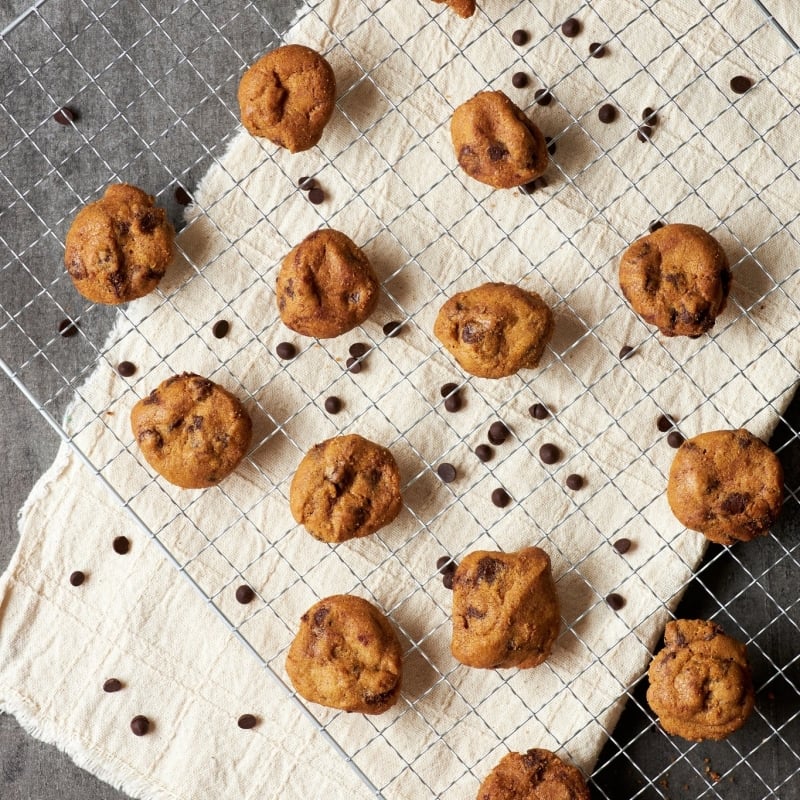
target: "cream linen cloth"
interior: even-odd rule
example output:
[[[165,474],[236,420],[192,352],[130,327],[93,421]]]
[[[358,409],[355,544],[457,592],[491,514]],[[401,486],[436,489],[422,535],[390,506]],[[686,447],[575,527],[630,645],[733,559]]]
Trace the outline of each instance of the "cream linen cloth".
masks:
[[[429,3],[325,0],[303,15],[285,39],[325,51],[338,76],[340,103],[318,149],[295,157],[242,133],[200,185],[179,242],[182,255],[155,294],[123,308],[98,368],[78,393],[65,424],[75,444],[218,608],[284,680],[283,661],[299,617],[316,598],[348,591],[370,598],[389,613],[407,649],[403,697],[394,709],[377,718],[310,709],[387,798],[473,798],[479,782],[506,751],[548,746],[588,772],[702,552],[704,538],[677,525],[663,495],[672,452],[654,426],[659,413],[671,413],[685,435],[740,425],[767,439],[793,391],[798,364],[796,190],[781,160],[796,161],[798,78],[785,62],[790,49],[748,0],[725,3],[706,19],[698,2],[657,1],[651,13],[634,0],[599,0],[579,10],[585,33],[571,42],[549,31],[563,21],[564,3],[521,4],[508,17],[497,0],[466,22]],[[21,545],[0,585],[0,703],[35,735],[57,744],[83,766],[138,798],[363,798],[370,794],[283,691],[66,445],[21,510]],[[510,550],[537,543],[551,554],[565,626],[548,663],[529,671],[480,671],[458,666],[449,654],[449,596],[435,570],[436,557],[483,548]],[[129,408],[168,375],[185,369],[207,375],[243,397],[254,419],[254,450],[233,476],[205,492],[177,490],[144,467],[128,427]],[[665,340],[636,319],[619,294],[615,267],[623,248],[660,216],[713,229],[730,256],[735,276],[731,299],[710,338]],[[390,446],[402,469],[406,510],[376,536],[330,548],[298,529],[288,512],[288,484],[303,451],[323,438],[351,430]],[[499,381],[468,379],[461,413],[445,413],[438,387],[466,378],[431,335],[433,320],[446,296],[488,280],[512,281],[541,293],[555,309],[556,333],[540,369]],[[386,289],[378,309],[361,331],[322,343],[301,339],[279,324],[273,290],[279,260],[288,249],[323,223],[342,230],[365,247]],[[545,189],[530,196],[514,191],[493,192],[456,170],[447,127],[452,107],[492,83],[528,105],[536,85],[550,86],[558,102],[530,113],[558,147]],[[514,433],[486,465],[471,453],[497,417]],[[640,144],[634,132],[646,104],[661,109],[653,145]],[[376,345],[360,375],[343,370],[349,344],[361,340]],[[328,200],[316,208],[295,187],[299,175],[317,175]],[[741,72],[758,80],[747,96],[732,98],[726,83]],[[536,74],[536,84],[521,93],[509,89],[510,74],[520,68]],[[546,468],[535,454],[546,440],[562,448],[562,462]],[[606,127],[595,116],[609,91],[622,116]],[[589,41],[610,41],[608,57],[581,66]],[[147,737],[133,738],[127,723],[136,714],[148,715],[154,727]],[[444,486],[433,470],[442,459],[457,465],[458,480]],[[295,361],[275,358],[275,344],[288,339],[301,345]],[[519,26],[531,32],[536,48],[514,48],[509,36]],[[493,507],[489,494],[502,484],[515,500],[506,510]],[[327,416],[321,406],[330,393],[345,400],[342,414]],[[232,595],[244,580],[259,593],[244,607]],[[541,423],[526,412],[538,400],[557,413]],[[112,537],[124,534],[133,541],[128,556],[112,553]],[[384,338],[384,322],[409,318],[399,338]],[[569,493],[563,480],[574,471],[586,477],[586,489]],[[215,340],[209,328],[220,317],[232,322],[227,338]],[[139,366],[127,382],[113,368],[123,358]],[[100,686],[111,675],[123,681],[124,691],[104,695]],[[628,601],[617,614],[602,599],[616,591]],[[242,712],[260,717],[252,732],[236,728]],[[624,558],[610,546],[621,535],[635,543]],[[66,578],[74,568],[87,572],[85,585],[73,589]],[[621,363],[617,354],[624,344],[637,350]],[[652,62],[644,74],[633,57]]]

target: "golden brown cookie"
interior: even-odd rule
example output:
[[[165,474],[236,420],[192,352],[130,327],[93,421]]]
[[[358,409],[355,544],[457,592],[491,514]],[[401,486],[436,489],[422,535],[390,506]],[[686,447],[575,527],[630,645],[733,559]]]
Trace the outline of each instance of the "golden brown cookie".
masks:
[[[678,449],[671,466],[667,489],[667,496],[671,509],[680,522],[687,527],[702,532],[709,540],[725,545],[731,545],[738,541],[749,541],[758,536],[766,534],[779,515],[783,501],[783,469],[776,455],[759,439],[744,429],[706,432],[686,441]]]
[[[464,557],[456,569],[453,581],[452,633],[451,652],[456,659],[467,666],[482,668],[527,668],[537,666],[546,660],[557,637],[560,625],[559,604],[552,575],[549,556],[540,548],[530,547],[519,551],[508,553],[486,551],[475,551]]]
[[[451,122],[451,135],[456,157],[460,166],[470,177],[496,188],[509,188],[528,183],[543,174],[548,164],[547,146],[543,134],[502,91],[487,91],[479,93],[455,109]]]
[[[726,255],[717,241],[709,234],[697,226],[685,224],[671,224],[663,227],[633,243],[622,256],[619,268],[620,287],[631,306],[647,323],[656,325],[665,336],[698,336],[712,328],[718,315],[724,310],[729,292],[731,276]]]
[[[233,471],[247,451],[251,438],[251,419],[241,402],[224,388],[201,376],[189,372],[167,379],[134,406],[131,412],[132,431],[147,462],[168,481],[183,488],[205,488],[216,484]]]
[[[350,434],[329,439],[312,447],[299,464],[290,486],[290,506],[294,519],[305,527],[313,537],[334,544],[371,534],[393,521],[402,507],[399,469],[389,450],[356,434]]]
[[[240,81],[238,94],[242,123],[252,135],[266,138],[293,153],[310,149],[318,142],[334,110],[336,95],[336,85],[334,73],[328,62],[316,51],[301,45],[285,45],[269,52],[247,70]]]
[[[441,3],[445,3],[459,16],[463,18],[468,18],[472,16],[476,9],[475,0],[434,0],[434,2]]]
[[[286,661],[286,670],[296,691],[308,701],[350,712],[380,714],[396,703],[400,693],[402,673],[402,651],[395,630],[384,614],[368,601],[353,595],[336,595],[320,600],[301,617],[300,627],[289,649]]]
[[[488,283],[454,295],[441,308],[434,325],[434,334],[450,352],[464,370],[478,377],[499,378],[511,375],[523,368],[536,368],[552,333],[554,324],[551,310],[538,294],[526,291],[514,285],[501,283]]]
[[[744,724],[754,706],[754,691],[745,646],[722,631],[715,623],[702,620],[678,620],[667,623],[664,636],[665,646],[652,660],[648,674],[650,685],[647,692],[647,700],[665,732],[693,741],[724,739]]]
[[[76,216],[66,236],[65,262],[66,268],[77,290],[85,297],[93,302],[105,304],[118,304],[139,298],[154,290],[163,276],[173,257],[174,230],[164,210],[154,205],[154,198],[138,188],[127,184],[110,185],[101,199],[85,206]]]
[[[548,749],[529,749],[525,754],[511,752],[504,757],[481,784],[476,800],[590,800],[590,794],[583,776],[579,770],[563,761]]]
[[[334,338],[363,323],[375,309],[379,296],[379,283],[367,257],[344,233],[331,229],[323,229],[310,234],[284,257],[277,279],[276,294],[280,316],[286,326],[303,335],[321,338]]]

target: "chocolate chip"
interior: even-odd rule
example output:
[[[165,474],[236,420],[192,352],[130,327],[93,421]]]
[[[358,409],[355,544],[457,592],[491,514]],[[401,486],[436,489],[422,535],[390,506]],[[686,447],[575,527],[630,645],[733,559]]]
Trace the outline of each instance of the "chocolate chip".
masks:
[[[589,45],[589,52],[592,57],[597,58],[602,58],[606,54],[606,50],[605,46],[596,42]]]
[[[462,401],[459,393],[457,392],[450,395],[444,400],[444,407],[448,412],[453,413],[460,411],[462,407]]]
[[[490,446],[485,444],[481,444],[476,447],[475,452],[476,455],[480,461],[485,462],[491,460],[494,454],[493,450]]]
[[[598,117],[601,122],[605,124],[608,124],[614,121],[617,117],[617,109],[613,104],[607,103],[602,105],[598,111]]]
[[[436,569],[443,574],[448,571],[451,571],[451,567],[455,570],[455,564],[452,559],[449,555],[443,555],[438,558],[436,564]]]
[[[118,554],[123,555],[128,553],[130,549],[130,542],[128,538],[124,536],[115,537],[112,543],[113,550]]]
[[[309,191],[314,188],[318,185],[314,178],[307,176],[302,176],[298,181],[298,185],[301,190],[305,191]]]
[[[324,402],[324,407],[327,412],[331,414],[335,414],[339,413],[342,407],[341,400],[337,397],[331,396],[326,398]]]
[[[620,349],[618,356],[620,360],[624,360],[633,353],[634,348],[630,346],[626,345]]]
[[[649,232],[652,233],[664,227],[665,223],[660,220],[652,220],[649,224]]]
[[[449,590],[453,589],[454,576],[454,572],[446,572],[442,578],[442,582],[445,588]]]
[[[65,126],[69,125],[77,119],[77,113],[72,109],[65,106],[56,111],[53,116],[53,120],[60,125]]]
[[[488,433],[488,438],[490,443],[494,445],[500,445],[504,443],[510,434],[510,431],[504,423],[500,421],[496,421],[491,424]]]
[[[569,38],[572,38],[578,35],[581,29],[581,24],[576,18],[569,18],[562,24],[561,29],[563,35]]]
[[[74,587],[78,587],[84,582],[85,578],[85,574],[81,571],[75,571],[70,574],[69,579],[70,584]]]
[[[253,601],[255,597],[255,593],[249,585],[244,584],[237,587],[235,594],[236,600],[241,604],[246,605]]]
[[[666,415],[662,415],[657,418],[656,424],[659,431],[664,432],[671,430],[674,425],[674,422],[670,416]]]
[[[643,110],[642,115],[642,120],[652,125],[656,124],[658,120],[657,113],[652,107],[648,107]]]
[[[738,94],[742,94],[748,91],[753,86],[753,82],[749,77],[738,75],[731,79],[730,83],[730,87],[732,91]]]
[[[503,508],[507,506],[510,503],[511,499],[510,495],[502,488],[495,488],[491,495],[491,501],[496,507]]]
[[[77,327],[77,323],[69,319],[63,319],[58,325],[58,331],[61,336],[65,338],[71,337],[77,334],[78,330]]]
[[[365,355],[368,350],[368,346],[363,343],[357,342],[352,344],[349,348],[349,355],[355,358],[359,358]]]
[[[218,321],[213,325],[212,332],[213,336],[218,339],[224,338],[229,331],[230,327],[229,321],[223,319]]]
[[[551,443],[546,443],[539,448],[539,456],[542,462],[546,464],[551,465],[559,461],[561,453],[558,447]]]
[[[104,682],[102,687],[104,692],[109,693],[114,693],[119,691],[122,689],[122,685],[121,681],[115,678],[110,678]]]
[[[356,374],[361,373],[363,366],[362,362],[355,358],[351,357],[346,360],[346,366],[349,372]]]
[[[532,194],[538,189],[547,187],[548,183],[545,177],[539,177],[530,182],[523,185],[522,188],[523,191],[528,194]]]
[[[570,474],[566,479],[566,486],[570,489],[575,491],[579,490],[583,487],[584,483],[584,479],[580,475],[576,474]]]
[[[550,413],[546,406],[540,403],[536,403],[529,408],[529,414],[533,417],[538,420],[543,420],[549,417]]]
[[[511,83],[516,88],[523,88],[527,86],[529,82],[529,78],[525,73],[521,72],[517,72],[512,75]]]
[[[119,375],[126,378],[134,375],[137,369],[135,365],[131,362],[126,360],[121,362],[117,366],[117,371]]]
[[[667,441],[670,447],[677,449],[682,445],[685,440],[683,436],[677,431],[672,430],[667,437]]]
[[[518,29],[513,32],[512,37],[512,42],[518,46],[522,46],[526,44],[529,40],[529,35],[526,30]]]
[[[534,98],[535,102],[541,106],[548,106],[552,100],[552,96],[547,89],[542,88],[535,91]]]
[[[458,384],[451,382],[449,382],[441,386],[440,393],[442,397],[446,397],[452,394],[458,390]]]
[[[320,204],[324,201],[325,197],[324,193],[321,188],[316,186],[308,192],[308,198],[311,203],[316,205]]]
[[[243,714],[238,718],[237,723],[238,727],[242,729],[247,730],[251,729],[255,727],[257,723],[257,719],[254,715],[250,714]]]
[[[645,142],[649,141],[652,134],[652,128],[647,125],[643,125],[638,128],[637,133],[637,137],[640,142]]]
[[[554,143],[552,137],[547,136],[545,139],[547,146],[548,153],[551,155],[555,154],[557,147],[556,143]]]
[[[631,542],[628,538],[622,537],[613,543],[613,547],[618,554],[622,555],[628,552],[631,546]]]
[[[144,715],[137,715],[131,720],[130,727],[135,736],[143,736],[148,733],[150,725],[149,720]]]
[[[450,463],[444,462],[437,467],[437,473],[442,481],[445,483],[449,483],[455,480],[457,474],[454,466]]]
[[[611,608],[615,611],[620,610],[625,604],[625,599],[620,595],[616,593],[611,593],[606,597],[606,601]]]
[[[395,337],[399,335],[401,331],[402,326],[402,322],[398,321],[391,321],[384,324],[383,329],[382,329],[385,336],[390,337]]]
[[[276,353],[278,357],[284,360],[291,360],[296,356],[297,352],[296,347],[292,344],[288,342],[281,342],[276,347]]]
[[[192,197],[182,185],[177,185],[174,191],[174,197],[177,203],[182,206],[188,206],[192,201]]]

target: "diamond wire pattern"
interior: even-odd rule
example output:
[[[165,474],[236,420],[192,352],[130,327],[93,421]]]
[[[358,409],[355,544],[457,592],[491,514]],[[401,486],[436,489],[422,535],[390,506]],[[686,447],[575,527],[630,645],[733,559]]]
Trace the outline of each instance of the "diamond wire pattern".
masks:
[[[23,270],[31,287],[24,298],[2,296],[3,355],[9,374],[29,389],[33,401],[51,416],[60,413],[66,399],[76,392],[99,361],[113,368],[113,356],[92,336],[93,326],[106,312],[94,306],[78,307],[68,279],[59,266],[63,237],[70,218],[110,180],[124,180],[159,187],[159,202],[177,211],[170,197],[176,183],[190,187],[211,163],[216,163],[235,130],[238,117],[234,94],[240,72],[261,52],[279,39],[283,25],[269,17],[259,3],[244,3],[233,14],[228,3],[172,2],[169,13],[156,13],[140,2],[139,26],[131,32],[114,25],[121,1],[109,4],[50,0],[36,9],[2,40],[3,67],[7,66],[0,94],[0,109],[11,124],[0,158],[2,180],[0,242],[4,247],[0,277],[4,287],[10,276]],[[701,191],[720,173],[731,170],[746,185],[749,178],[735,165],[740,152],[727,156],[704,133],[711,120],[699,126],[690,121],[695,131],[672,149],[662,149],[657,136],[649,146],[658,154],[651,171],[665,168],[695,141],[711,147],[714,164],[705,177],[688,186],[685,196],[671,208],[658,208],[658,200],[630,181],[618,195],[593,198],[582,188],[582,177],[611,163],[623,177],[622,142],[605,145],[586,123],[601,104],[625,91],[640,76],[657,74],[658,59],[677,47],[694,62],[697,74],[672,93],[665,88],[661,106],[681,110],[681,95],[689,86],[708,79],[715,69],[732,57],[744,57],[749,39],[778,35],[763,17],[738,36],[730,35],[730,49],[708,65],[697,63],[683,43],[713,23],[727,30],[731,5],[727,0],[697,4],[697,22],[677,31],[658,16],[661,0],[648,1],[617,31],[609,30],[606,42],[637,65],[633,75],[621,85],[605,86],[598,77],[598,104],[578,113],[563,106],[557,108],[563,124],[551,133],[556,146],[567,150],[571,136],[587,137],[596,155],[575,172],[553,159],[561,180],[539,192],[537,207],[558,233],[549,250],[540,258],[540,264],[563,251],[566,239],[570,258],[581,259],[579,248],[572,240],[591,233],[598,222],[617,236],[618,248],[608,262],[615,262],[631,238],[630,231],[620,231],[607,213],[627,190],[639,195],[644,217],[669,217],[696,202],[718,219],[719,230],[724,230],[740,249],[741,256],[733,269],[748,261],[763,270],[756,252],[780,234],[797,248],[796,216],[786,224],[772,214],[778,227],[755,248],[748,248],[730,222],[755,196],[721,218]],[[797,568],[797,547],[773,534],[768,541],[774,559],[767,565],[754,569],[740,558],[738,551],[712,550],[692,583],[711,600],[709,615],[736,632],[736,619],[727,612],[739,600],[759,588],[771,606],[760,631],[738,631],[766,665],[764,686],[781,680],[791,696],[786,715],[768,715],[760,707],[756,711],[765,729],[763,741],[730,743],[729,763],[717,784],[692,757],[700,747],[666,738],[654,727],[639,688],[620,685],[619,694],[628,694],[632,714],[638,709],[644,721],[632,736],[609,732],[609,755],[596,768],[595,788],[604,797],[619,796],[604,779],[604,771],[615,771],[621,759],[639,784],[628,793],[631,796],[667,797],[670,761],[650,764],[649,759],[634,758],[638,744],[666,740],[697,796],[725,797],[725,779],[731,780],[742,767],[757,776],[764,787],[764,797],[781,796],[797,785],[800,759],[792,742],[798,740],[798,655],[785,662],[774,661],[759,639],[780,621],[798,635],[798,602],[783,605],[769,593],[769,571],[782,565]],[[414,249],[395,233],[404,216],[416,207],[435,218],[443,213],[438,191],[445,191],[453,168],[430,146],[438,127],[430,124],[423,131],[406,106],[415,92],[431,92],[439,104],[453,108],[440,86],[443,71],[429,68],[413,41],[398,42],[380,19],[387,0],[358,0],[363,10],[358,25],[381,26],[374,39],[386,48],[379,58],[359,52],[351,44],[353,31],[334,31],[332,49],[342,49],[360,73],[339,100],[339,112],[353,127],[354,137],[338,153],[320,149],[326,162],[326,180],[332,175],[347,184],[348,176],[342,165],[351,150],[357,155],[360,147],[381,154],[371,135],[399,114],[417,138],[405,159],[426,158],[439,177],[422,187],[414,185],[418,176],[398,164],[394,172],[414,200],[394,217],[375,218],[374,232],[362,243],[368,249],[374,241],[402,252],[398,267],[383,285],[399,316],[431,352],[439,348],[417,318],[424,309],[456,289],[459,275],[450,284],[437,285],[425,305],[409,310],[393,289],[406,270],[418,269],[436,248],[437,240]],[[273,495],[287,503],[289,475],[279,479],[266,473],[255,458],[249,460],[269,487],[264,497],[242,498],[223,486],[215,490],[231,510],[222,531],[204,531],[202,522],[204,494],[188,502],[180,502],[158,480],[149,479],[134,497],[126,498],[130,509],[151,506],[153,492],[169,498],[174,515],[149,533],[169,548],[171,523],[190,527],[197,544],[189,552],[175,553],[181,571],[192,578],[194,562],[219,564],[220,583],[214,586],[199,586],[225,618],[221,599],[230,586],[266,564],[287,573],[280,592],[271,596],[259,595],[261,603],[238,627],[248,631],[247,625],[269,610],[272,623],[284,626],[288,638],[293,632],[294,620],[281,615],[281,597],[297,589],[316,596],[313,564],[290,564],[279,549],[290,530],[268,540],[247,564],[233,564],[224,553],[224,537],[248,520],[256,506]],[[434,760],[443,754],[459,762],[466,776],[475,764],[466,762],[447,737],[461,719],[456,715],[445,729],[422,718],[430,733],[422,749],[414,754],[401,752],[392,740],[391,724],[365,717],[363,741],[343,744],[352,760],[369,774],[369,761],[394,753],[394,771],[383,775],[377,788],[391,797],[393,780],[410,780],[408,766],[426,793],[444,793],[450,786],[438,786]],[[276,435],[286,436],[300,454],[306,448],[292,434],[292,422],[321,401],[339,379],[321,388],[301,385],[293,379],[290,364],[275,363],[298,394],[298,408],[280,420],[260,401],[266,386],[250,386],[236,373],[236,359],[247,347],[245,344],[224,362],[228,378],[269,421],[251,456]],[[408,655],[432,672],[430,687],[401,713],[421,715],[415,707],[443,688],[459,697],[463,713],[480,715],[482,705],[509,692],[521,701],[513,680],[495,680],[478,704],[449,682],[449,675],[431,662],[420,645],[448,622],[445,608],[436,626],[419,637],[403,631],[412,648]],[[482,39],[506,40],[512,22],[552,31],[568,15],[521,2],[504,11],[473,40],[460,46],[478,53]],[[471,430],[462,430],[455,419],[443,413],[443,398],[428,395],[417,386],[424,412],[420,416],[437,415],[462,441],[476,441],[480,430],[524,399],[527,404],[543,398],[532,396],[530,387],[518,381],[519,388],[505,405],[492,409],[486,404],[483,417]],[[84,366],[71,374],[61,371],[59,354],[64,352],[52,325],[46,333],[32,331],[31,314],[78,319]],[[770,145],[769,134],[798,112],[786,97],[788,111],[770,116],[761,131],[737,108],[741,99],[726,100],[713,119],[729,113],[749,127],[754,141],[760,140],[780,167],[774,181],[793,176],[798,161],[789,162]],[[582,322],[582,331],[568,347],[541,370],[564,368],[591,395],[616,367],[612,367],[587,382],[574,370],[566,356],[586,339],[613,355],[602,335],[617,310],[591,324]],[[53,110],[74,102],[83,108],[91,107],[96,119],[105,121],[91,132],[79,123],[71,129],[71,148],[51,147],[46,130]],[[394,431],[392,444],[405,444],[414,454],[422,469],[408,480],[405,492],[421,481],[439,461],[455,455],[458,445],[438,455],[433,464],[413,441],[419,418],[402,427],[384,415],[384,421]],[[390,543],[377,533],[386,555],[368,574],[359,574],[334,552],[327,558],[352,586],[370,592],[371,583],[384,569],[404,570]],[[402,96],[391,96],[381,80],[381,68],[391,69],[392,59],[416,55],[421,69],[419,83]],[[570,187],[582,195],[587,211],[582,220],[566,232],[548,211],[553,198]],[[417,532],[411,537],[436,535],[435,523],[457,508],[480,529],[482,523],[450,487],[444,487],[446,500],[430,520],[417,516],[412,508]],[[225,304],[227,313],[237,324],[248,327],[236,311],[236,301],[260,280],[255,268],[250,286],[225,299],[203,274],[215,263],[213,259],[202,268],[192,263],[191,253],[183,253],[193,270],[185,282],[203,281]],[[647,60],[634,53],[635,37],[628,42],[627,34],[645,19],[656,24],[664,47]],[[169,362],[192,336],[196,327],[178,303],[183,284],[162,293],[164,301],[186,324],[186,337],[158,355],[162,366]],[[777,742],[789,752],[782,773],[766,777],[753,767],[757,753]],[[609,419],[586,446],[559,465],[557,474],[564,475],[584,458],[604,473],[591,448],[620,421]],[[470,215],[481,212],[489,193],[475,183],[464,184],[475,203],[464,216],[439,226],[441,238],[452,236]],[[503,463],[527,453],[534,456],[530,439],[517,438],[502,460],[487,463],[485,475],[474,482],[492,485]],[[570,80],[587,69],[585,55],[577,52],[585,37],[566,44],[576,49],[572,65],[549,87],[557,99],[562,88],[566,97]],[[367,90],[374,96],[380,113],[366,121],[349,114],[349,94]],[[120,64],[134,71],[140,81],[123,103],[115,99],[115,88],[108,78]],[[440,23],[444,9],[421,4],[413,13],[420,15],[427,35],[434,31],[460,49]],[[161,144],[169,136],[184,135],[190,146],[183,163],[166,162],[159,154]],[[726,561],[725,568],[738,567],[744,582],[730,594],[707,579]],[[52,56],[37,64],[26,63],[25,37],[52,42]],[[773,283],[751,306],[738,308],[768,341],[775,343],[748,313],[774,291],[792,299],[792,286]],[[644,507],[634,508],[607,536],[610,541],[634,524],[652,528]],[[387,158],[384,170],[364,186],[354,187],[356,200],[364,203],[380,191],[380,181],[394,166]],[[581,576],[581,566],[604,544],[601,542],[577,561],[560,552],[554,531],[549,531],[551,547],[561,554],[568,571]],[[119,165],[110,143],[122,129],[137,155]],[[422,582],[406,570],[415,587],[397,602],[396,608],[422,594],[437,604],[428,589],[437,576]],[[39,236],[31,242],[14,241],[15,224],[32,218],[39,224]],[[785,455],[797,446],[797,425],[790,419],[781,419],[784,441],[776,449]],[[502,220],[494,220],[505,241],[525,263],[529,262],[515,236],[523,224],[505,230]],[[558,299],[557,308],[568,309],[580,291],[580,285],[562,295],[542,271],[539,276]],[[703,388],[690,373],[688,365],[666,352],[672,362],[672,376],[680,375],[703,396]],[[245,247],[247,229],[233,236],[217,230],[246,264],[250,258]],[[536,527],[523,502],[551,481],[545,476],[525,497],[516,497],[512,510]],[[70,87],[55,89],[48,67],[69,64]],[[660,411],[658,387],[641,384],[641,406]],[[83,45],[90,35],[101,35],[108,44],[110,62]],[[265,210],[260,224],[270,224],[287,249],[292,245],[271,220],[280,217],[281,205]],[[585,503],[576,504],[559,527],[566,528],[574,515],[593,525]],[[476,90],[492,84],[500,77],[481,73],[480,60],[474,59]],[[555,415],[542,426],[544,431],[557,430],[563,442],[573,436]],[[285,651],[256,654],[279,674]],[[39,196],[47,181],[61,181],[59,205],[49,202],[53,194]],[[318,723],[336,738],[338,714],[319,714]],[[496,738],[490,746],[503,753],[502,744],[525,725],[524,719]],[[145,394],[154,379],[147,373],[136,377],[131,384],[138,395]],[[197,92],[186,106],[178,90],[190,78],[196,84]],[[603,23],[589,3],[576,3],[573,12]],[[50,263],[43,269],[30,267],[31,255],[50,252]],[[648,561],[630,569],[630,574],[606,590],[615,590],[647,568]],[[494,248],[482,254],[476,265],[488,281],[497,277],[483,268]],[[379,353],[384,340],[363,332],[373,351],[367,357]],[[522,64],[540,42],[535,38],[518,54]],[[135,309],[121,310],[142,329],[146,328],[147,318],[137,318]],[[360,393],[365,404],[373,402],[354,380],[348,376],[350,391]],[[542,667],[569,690],[569,682],[547,663]],[[599,592],[573,626],[603,602]],[[98,167],[88,174],[72,169],[75,160]],[[221,133],[216,139],[197,133],[212,123]],[[61,22],[67,10],[81,22],[66,29]],[[136,457],[122,440],[112,461],[127,455]],[[313,6],[303,12],[325,29],[325,23]],[[184,26],[189,20],[196,29],[189,41],[182,42]],[[19,100],[36,96],[42,104],[26,110]],[[772,76],[788,62],[758,77],[778,88]],[[614,486],[619,475],[603,474],[603,489]],[[797,487],[787,485],[787,503],[797,503]],[[248,175],[230,176],[233,183],[244,188]],[[70,433],[73,444],[80,447],[82,428]],[[289,182],[296,180],[276,160],[275,166]],[[489,529],[480,541],[498,546]],[[319,224],[326,221],[324,209],[313,209]],[[623,361],[628,380],[641,381]],[[93,464],[101,478],[109,464]],[[735,371],[729,384],[759,356]],[[151,112],[140,119],[137,115],[146,102]],[[620,109],[630,126],[641,124]],[[655,336],[643,331],[640,347]],[[779,399],[760,395],[766,407]],[[247,328],[253,342],[261,332]],[[213,107],[221,118],[208,121]],[[213,223],[212,208],[202,210]],[[115,403],[127,395],[122,386]],[[270,158],[270,148],[263,148],[263,158]],[[141,54],[161,56],[152,61]],[[462,379],[461,386],[469,386],[470,379]]]

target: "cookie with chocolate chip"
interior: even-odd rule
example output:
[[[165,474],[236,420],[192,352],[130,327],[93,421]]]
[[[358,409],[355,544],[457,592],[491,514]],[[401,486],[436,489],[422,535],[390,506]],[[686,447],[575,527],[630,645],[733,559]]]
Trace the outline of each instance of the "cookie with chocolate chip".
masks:
[[[115,305],[139,298],[153,291],[158,285],[173,257],[174,230],[163,208],[156,207],[154,198],[135,186],[124,184],[113,184],[107,188],[102,198],[85,206],[76,216],[67,234],[65,253],[65,266],[77,290],[92,302]]]
[[[623,254],[619,268],[619,282],[623,293],[633,309],[645,322],[657,326],[664,336],[699,336],[712,328],[718,315],[724,310],[731,285],[731,276],[726,255],[719,243],[703,229],[690,224],[673,224],[664,226],[634,242]]]
[[[328,707],[367,714],[381,714],[396,703],[400,693],[402,676],[402,650],[395,630],[384,614],[368,601],[354,595],[336,595],[320,600],[301,617],[300,626],[287,654],[286,670],[295,689],[305,699]]]
[[[667,623],[664,636],[665,646],[652,660],[648,673],[650,685],[647,692],[647,701],[665,731],[691,741],[722,740],[743,726],[754,706],[754,690],[745,645],[724,633],[721,627],[713,622],[701,620],[676,620]]]
[[[183,488],[203,488],[215,485],[233,471],[246,453],[251,439],[251,418],[238,398],[219,385],[204,377],[191,373],[184,373],[167,379],[134,406],[131,412],[131,426],[142,455],[153,468],[171,483]]]
[[[293,517],[315,538],[331,543],[337,543],[371,534],[393,521],[402,508],[399,469],[389,450],[356,434],[350,434],[329,439],[312,447],[299,464],[290,487],[290,506]]]
[[[578,769],[562,760],[548,749],[535,748],[523,753],[512,752],[503,757],[483,782],[478,792],[477,800],[590,800],[590,794],[584,778]]]
[[[710,540],[727,546],[767,534],[779,515],[783,501],[783,471],[780,461],[769,447],[745,429],[706,432],[687,440],[679,447],[671,465],[667,489],[667,497],[672,511],[682,524],[705,535]]]
[[[456,659],[467,666],[481,668],[533,668],[546,660],[558,635],[560,624],[559,604],[552,575],[549,555],[539,548],[529,547],[516,552],[473,551],[461,560],[455,572],[453,584],[451,652]]]
[[[475,288],[456,294],[443,305],[438,314],[434,326],[434,334],[450,352],[464,370],[477,377],[498,378],[509,376],[524,368],[536,367],[552,335],[554,324],[551,309],[539,295],[511,284],[499,283],[487,283]]]
[[[461,168],[472,178],[496,188],[511,188],[528,183],[544,174],[548,164],[548,153],[545,138],[536,125],[502,91],[487,91],[479,93],[455,109],[451,122],[451,137],[456,157]]]
[[[336,95],[336,83],[333,69],[322,55],[308,47],[293,44],[279,47],[263,56],[246,71],[239,84],[238,94],[242,123],[252,135],[265,138],[293,153],[310,149],[318,142],[334,110]]]
[[[290,251],[283,260],[277,279],[276,294],[280,316],[286,326],[300,334],[320,338],[332,338],[343,334],[364,322],[375,309],[379,296],[379,283],[367,256],[344,234],[334,229],[322,229],[311,234]]]
[[[463,18],[468,18],[472,16],[476,9],[476,5],[475,0],[434,0],[434,2],[441,3],[446,3],[454,13]]]

